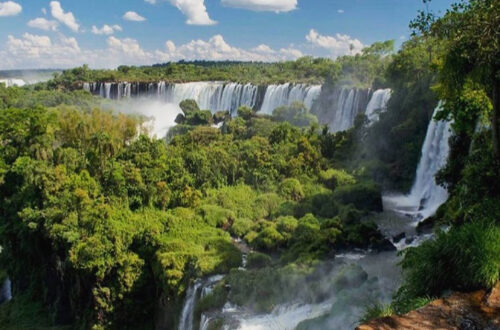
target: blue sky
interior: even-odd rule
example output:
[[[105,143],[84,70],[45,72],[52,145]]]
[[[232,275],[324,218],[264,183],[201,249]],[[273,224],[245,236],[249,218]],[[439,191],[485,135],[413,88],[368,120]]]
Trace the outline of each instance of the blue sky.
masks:
[[[38,0],[0,0],[0,63],[0,69],[21,68],[64,68],[88,63],[93,67],[115,67],[121,64],[148,64],[180,59],[245,60],[257,60],[270,61],[292,59],[305,55],[333,57],[359,51],[365,46],[377,41],[395,39],[399,46],[409,35],[408,23],[423,6],[420,0],[87,0],[83,1],[69,0],[52,1]],[[454,0],[434,0],[430,8],[436,12],[444,11]]]

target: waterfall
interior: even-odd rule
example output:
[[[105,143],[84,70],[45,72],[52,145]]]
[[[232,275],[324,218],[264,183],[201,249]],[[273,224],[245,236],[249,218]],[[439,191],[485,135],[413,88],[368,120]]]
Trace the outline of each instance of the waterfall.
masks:
[[[0,84],[5,84],[6,87],[16,86],[21,87],[27,84],[26,83],[23,79],[12,78],[8,78],[10,79],[0,79]]]
[[[290,104],[295,101],[302,101],[308,108],[312,107],[314,101],[320,93],[321,85],[290,84],[270,85],[262,89],[258,86],[249,84],[214,82],[195,82],[171,84],[165,82],[151,83],[130,83],[126,82],[112,83],[101,83],[83,83],[83,89],[104,98],[117,99],[135,97],[142,97],[155,98],[164,102],[177,104],[186,99],[194,99],[201,109],[207,109],[213,112],[227,110],[234,114],[240,106],[247,106],[270,115],[276,107]]]
[[[295,101],[299,101],[304,103],[309,110],[311,108],[314,101],[321,91],[321,86],[317,85],[310,86],[302,84],[297,84],[295,85],[287,83],[288,84],[274,85],[270,85],[267,87],[263,102],[263,103],[259,111],[264,114],[272,114],[273,110],[280,106],[289,105]]]
[[[367,106],[365,114],[368,120],[369,124],[378,121],[380,113],[386,111],[388,102],[391,96],[391,89],[379,89],[374,92]]]
[[[434,215],[439,206],[447,200],[448,194],[446,190],[435,182],[435,176],[438,171],[445,166],[449,153],[449,146],[448,141],[451,135],[450,121],[436,121],[431,119],[422,148],[421,157],[417,169],[416,178],[409,194],[404,196],[388,196],[384,197],[385,201],[395,209],[411,216],[420,221]],[[437,112],[441,110],[441,102],[434,111],[433,119]]]
[[[198,291],[202,283],[198,279],[193,285],[189,287],[187,292],[184,304],[178,329],[181,330],[193,330],[193,324],[194,310],[196,302],[196,298],[198,293]]]
[[[7,278],[4,282],[0,289],[0,304],[1,304],[8,301],[12,299],[11,288],[11,282],[9,278]]]
[[[194,282],[187,290],[178,329],[181,330],[192,330],[194,321],[194,310],[196,306],[198,299],[206,296],[212,292],[215,285],[223,279],[225,275],[215,275],[205,279],[199,279]],[[201,314],[200,328],[203,328],[203,323],[207,328],[211,319]]]
[[[365,111],[370,91],[366,89],[348,88],[343,87],[335,89],[322,97],[326,98],[320,106],[324,108],[318,115],[321,123],[327,124],[332,132],[344,131],[353,127],[356,116],[363,111]]]

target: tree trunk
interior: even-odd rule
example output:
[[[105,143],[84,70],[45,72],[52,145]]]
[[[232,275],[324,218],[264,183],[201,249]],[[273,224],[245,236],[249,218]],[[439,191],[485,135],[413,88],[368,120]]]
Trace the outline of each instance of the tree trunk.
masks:
[[[495,76],[493,81],[492,106],[493,104],[492,125],[492,136],[493,148],[494,156],[498,165],[500,158],[500,152],[499,148],[500,142],[500,137],[499,133],[500,129],[499,124],[500,124],[499,120],[500,112],[500,79]]]

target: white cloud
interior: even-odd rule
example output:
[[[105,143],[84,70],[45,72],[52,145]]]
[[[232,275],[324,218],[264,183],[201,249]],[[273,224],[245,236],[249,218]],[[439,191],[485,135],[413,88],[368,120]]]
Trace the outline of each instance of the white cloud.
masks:
[[[286,12],[291,11],[297,8],[297,0],[221,0],[221,4],[231,7],[251,10],[256,11],[271,11],[279,13],[280,12]]]
[[[47,31],[56,31],[59,25],[57,21],[53,20],[48,20],[44,18],[36,18],[30,21],[26,24],[30,27],[39,29]]]
[[[46,8],[42,8],[41,11],[44,15],[47,15],[47,11]]]
[[[300,51],[292,48],[282,49],[278,51],[272,49],[266,45],[260,45],[252,49],[247,50],[233,46],[227,43],[221,35],[215,35],[207,41],[199,39],[177,46],[171,41],[167,41],[165,45],[165,51],[156,51],[155,54],[161,61],[194,60],[198,59],[215,60],[259,61],[274,61],[294,59],[303,55]]]
[[[55,43],[47,36],[34,35],[26,33],[20,39],[16,38],[11,35],[8,36],[7,46],[5,51],[0,55],[7,55],[13,63],[14,67],[53,67],[56,62],[58,66],[69,66],[73,65],[75,56],[81,55],[81,50],[75,38],[68,38],[61,36]]]
[[[0,51],[0,58],[7,59],[0,62],[0,68],[4,69],[13,68],[51,68],[55,65],[60,68],[74,67],[86,64],[96,68],[105,68],[116,67],[120,65],[146,65],[160,62],[184,60],[222,60],[263,61],[268,62],[295,59],[302,56],[302,52],[292,47],[275,50],[266,45],[259,45],[252,49],[244,49],[228,44],[221,35],[216,35],[207,40],[192,40],[183,44],[176,45],[173,41],[166,41],[162,49],[152,51],[143,49],[137,40],[129,38],[117,38],[111,35],[107,39],[107,47],[100,49],[81,49],[76,39],[59,35],[55,40],[47,36],[35,35],[27,33],[18,38],[10,35],[5,48]]]
[[[351,55],[355,54],[360,53],[365,46],[358,39],[354,39],[347,35],[337,34],[334,36],[328,36],[320,35],[315,29],[311,29],[309,33],[306,37],[306,40],[312,44],[313,46],[325,49],[329,52],[331,56],[336,57],[344,55]]]
[[[339,14],[343,14],[345,11],[342,9],[338,9],[337,11]]]
[[[96,26],[92,26],[91,32],[94,34],[99,35],[111,35],[118,31],[122,31],[122,27],[118,25],[114,25],[110,26],[111,25],[104,24],[101,29]]]
[[[5,16],[14,16],[19,14],[22,10],[22,6],[19,4],[15,2],[11,1],[7,1],[5,2],[0,2],[0,17]]]
[[[186,23],[190,25],[213,25],[218,23],[210,18],[203,0],[170,0],[170,3],[178,8],[187,18]]]
[[[151,4],[155,4],[161,1],[167,1],[174,6],[186,16],[186,24],[193,25],[213,25],[217,24],[217,21],[212,20],[209,15],[203,0],[143,0],[146,2]]]
[[[79,24],[77,23],[75,18],[72,12],[64,12],[59,1],[51,1],[50,4],[51,9],[51,13],[54,18],[60,22],[65,25],[73,31],[78,33],[79,28]]]
[[[260,53],[267,54],[274,54],[275,52],[272,48],[267,45],[263,44],[261,44],[253,49],[253,51]]]
[[[133,11],[128,11],[123,15],[123,19],[131,21],[138,21],[136,22],[144,21],[147,19],[137,13]]]

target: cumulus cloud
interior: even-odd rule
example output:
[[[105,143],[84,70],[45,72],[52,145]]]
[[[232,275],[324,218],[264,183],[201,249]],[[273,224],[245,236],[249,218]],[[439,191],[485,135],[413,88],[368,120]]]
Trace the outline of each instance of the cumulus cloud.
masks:
[[[73,31],[76,32],[80,31],[79,30],[79,24],[77,23],[75,18],[72,12],[64,12],[64,11],[59,1],[51,1],[50,4],[51,9],[51,13],[54,18],[61,23],[65,25]]]
[[[102,68],[116,67],[120,65],[146,65],[160,62],[184,60],[229,60],[252,61],[277,61],[295,59],[302,56],[302,52],[292,47],[276,50],[266,45],[259,45],[250,49],[244,49],[231,45],[220,35],[216,35],[207,40],[198,39],[177,45],[172,41],[166,41],[163,48],[151,51],[143,49],[137,40],[129,38],[118,38],[110,35],[107,39],[107,47],[100,49],[81,49],[75,38],[68,38],[62,35],[54,39],[49,37],[25,33],[22,37],[9,36],[6,48],[0,52],[0,58],[7,59],[0,62],[0,68],[4,69],[11,68],[48,68],[53,67],[55,62],[59,68],[73,67],[88,63],[91,67]]]
[[[96,25],[92,26],[91,32],[94,34],[99,35],[111,35],[118,31],[122,31],[122,27],[118,25],[114,25],[110,26],[110,25],[105,24],[100,28],[99,29]]]
[[[15,2],[11,1],[7,1],[5,2],[0,2],[0,17],[5,16],[15,16],[22,12],[22,6],[19,4]]]
[[[48,20],[44,18],[36,18],[30,21],[26,24],[30,27],[39,29],[47,31],[56,31],[59,25],[57,21],[53,20]]]
[[[164,51],[155,51],[156,56],[163,61],[190,60],[202,59],[213,60],[259,61],[275,61],[293,59],[299,58],[303,54],[298,50],[291,48],[275,50],[266,45],[260,45],[252,49],[248,50],[233,46],[226,42],[222,35],[216,35],[206,41],[200,39],[176,46],[174,42],[170,41],[166,42]]]
[[[74,64],[73,57],[81,55],[81,50],[75,38],[69,38],[62,36],[54,43],[48,36],[44,36],[26,33],[20,38],[16,38],[10,34],[8,37],[6,51],[3,52],[14,62],[16,66],[25,67],[29,66],[29,63],[33,63],[32,65],[40,67],[53,67],[55,63],[64,66],[70,66]]]
[[[334,36],[330,36],[320,35],[315,29],[311,29],[308,35],[306,35],[306,40],[314,46],[325,49],[329,52],[331,56],[336,57],[346,55],[351,55],[355,54],[360,53],[365,46],[358,39],[354,39],[347,35],[337,34]]]
[[[203,0],[170,0],[170,3],[179,9],[187,18],[186,23],[190,25],[213,25],[218,23],[210,18]]]
[[[286,12],[291,11],[297,8],[297,0],[221,0],[221,3],[226,6],[231,7],[251,10],[256,11],[271,11],[279,13],[280,12]]]
[[[204,3],[204,0],[143,0],[146,2],[151,4],[155,4],[162,1],[166,1],[177,8],[186,18],[186,24],[193,25],[213,25],[217,24],[217,21],[211,19],[207,11],[207,9]]]
[[[275,52],[272,48],[267,45],[263,44],[261,44],[253,49],[253,51],[260,53],[267,54],[274,54]]]
[[[128,11],[123,15],[123,19],[131,21],[138,21],[136,22],[144,21],[147,19],[137,13],[133,11]]]

